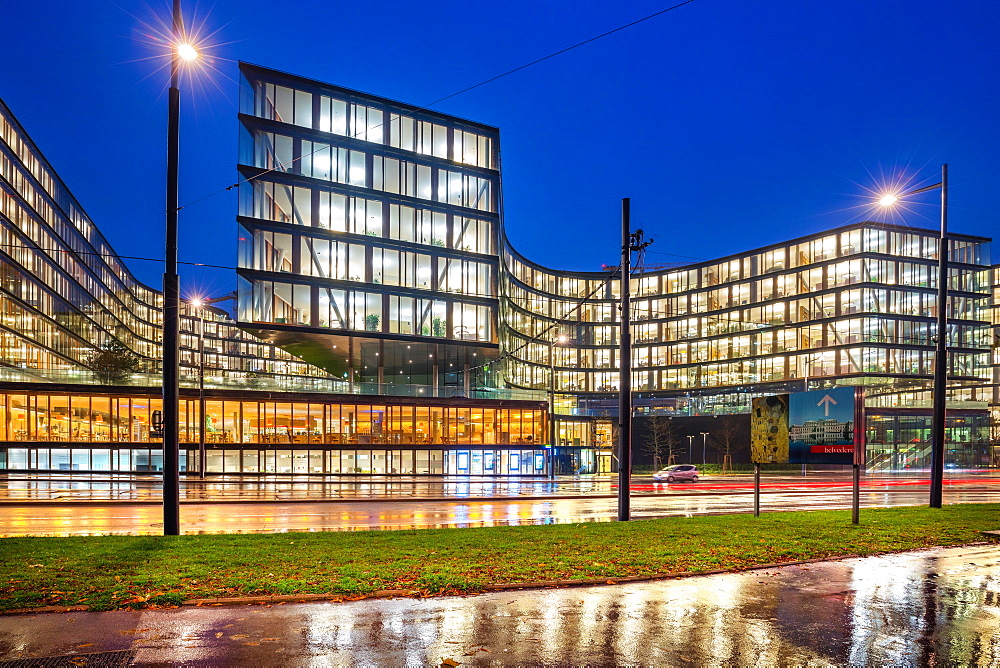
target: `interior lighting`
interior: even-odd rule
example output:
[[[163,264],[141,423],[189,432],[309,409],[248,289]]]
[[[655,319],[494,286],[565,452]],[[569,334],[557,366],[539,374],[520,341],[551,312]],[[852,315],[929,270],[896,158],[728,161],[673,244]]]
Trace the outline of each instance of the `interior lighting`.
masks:
[[[331,163],[330,158],[324,155],[313,155],[313,169],[324,172],[329,171]]]

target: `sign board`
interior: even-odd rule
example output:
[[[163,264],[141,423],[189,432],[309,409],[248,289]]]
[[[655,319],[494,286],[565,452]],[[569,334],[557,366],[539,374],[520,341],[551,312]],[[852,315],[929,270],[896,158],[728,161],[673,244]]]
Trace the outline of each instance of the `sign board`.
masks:
[[[838,387],[791,394],[788,402],[789,434],[789,463],[814,464],[834,464],[847,465],[864,463],[864,400],[862,387]]]
[[[839,387],[831,389],[761,397],[753,400],[751,412],[751,458],[753,463],[834,464],[864,464],[864,402],[863,389],[859,387]]]

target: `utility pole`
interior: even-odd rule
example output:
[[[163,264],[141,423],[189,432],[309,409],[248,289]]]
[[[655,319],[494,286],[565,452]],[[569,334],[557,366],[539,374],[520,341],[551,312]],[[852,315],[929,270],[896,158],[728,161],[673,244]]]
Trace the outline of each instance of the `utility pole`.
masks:
[[[948,164],[943,164],[941,175],[940,233],[938,255],[937,318],[932,407],[932,427],[931,431],[932,453],[929,508],[942,508],[943,486],[943,476],[946,440],[946,400],[948,365],[947,342],[948,334],[947,315],[948,299],[949,248],[947,233],[948,185]]]
[[[630,487],[632,456],[631,449],[631,427],[632,413],[631,390],[631,341],[630,318],[630,294],[631,252],[645,250],[653,241],[642,242],[643,233],[641,229],[632,234],[630,227],[630,199],[625,197],[622,201],[622,252],[620,274],[621,293],[620,318],[620,367],[619,412],[619,474],[618,521],[630,521]]]
[[[179,58],[177,45],[183,42],[183,26],[180,0],[173,0],[172,30],[173,46],[171,60],[168,106],[168,131],[165,263],[163,280],[162,395],[163,429],[162,451],[163,471],[163,535],[180,535],[179,500],[179,385],[178,381],[179,363],[179,277],[177,273],[178,241],[178,213],[179,117],[180,103],[178,83]]]

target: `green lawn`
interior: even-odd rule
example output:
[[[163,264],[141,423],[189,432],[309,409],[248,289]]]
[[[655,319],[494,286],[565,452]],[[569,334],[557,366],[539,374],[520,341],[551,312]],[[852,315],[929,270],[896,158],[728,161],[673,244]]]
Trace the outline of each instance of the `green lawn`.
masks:
[[[919,507],[862,510],[860,526],[850,524],[850,511],[785,512],[753,517],[749,515],[700,516],[625,523],[603,523],[463,529],[152,537],[0,538],[0,610],[56,605],[87,605],[96,610],[177,604],[186,599],[256,595],[321,593],[351,597],[385,589],[405,589],[426,594],[476,592],[491,584],[561,579],[615,578],[724,569],[738,570],[752,565],[854,554],[866,555],[940,545],[957,545],[984,540],[979,531],[1000,528],[1000,504],[969,504],[935,510]]]

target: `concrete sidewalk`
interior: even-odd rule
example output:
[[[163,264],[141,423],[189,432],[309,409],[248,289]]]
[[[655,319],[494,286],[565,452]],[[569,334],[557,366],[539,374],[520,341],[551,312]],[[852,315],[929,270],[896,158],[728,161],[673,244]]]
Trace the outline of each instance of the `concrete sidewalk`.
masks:
[[[128,612],[47,614],[0,617],[0,666],[63,665],[463,665],[589,664],[606,665],[1000,665],[1000,545],[975,545],[626,585],[523,590],[470,597],[373,600],[347,602],[204,607]]]

